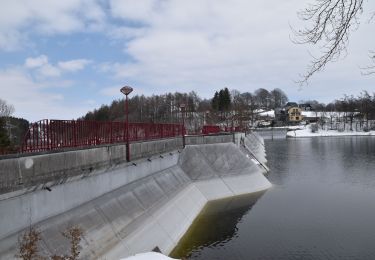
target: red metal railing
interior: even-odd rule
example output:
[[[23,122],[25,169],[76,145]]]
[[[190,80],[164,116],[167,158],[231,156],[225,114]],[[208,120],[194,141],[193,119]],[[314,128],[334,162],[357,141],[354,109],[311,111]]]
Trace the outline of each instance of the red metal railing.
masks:
[[[21,147],[21,153],[47,151],[68,148],[93,146],[103,144],[109,144],[126,142],[126,128],[124,122],[81,121],[67,120],[49,120],[45,119],[31,124]],[[139,123],[129,123],[129,142],[148,140],[181,136],[184,132],[182,124],[161,124]]]
[[[202,134],[216,134],[222,132],[227,132],[225,133],[234,132],[242,132],[246,130],[244,127],[237,126],[235,127],[229,127],[227,126],[221,127],[218,125],[204,125],[202,128]]]
[[[204,125],[202,129],[202,134],[210,134],[219,133],[221,130],[220,126],[214,125]]]

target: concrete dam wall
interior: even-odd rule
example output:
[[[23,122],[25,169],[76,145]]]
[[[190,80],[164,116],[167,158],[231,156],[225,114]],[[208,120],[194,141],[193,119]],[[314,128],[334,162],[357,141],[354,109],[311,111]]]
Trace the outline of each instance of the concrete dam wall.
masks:
[[[287,127],[280,127],[276,128],[259,128],[255,130],[253,130],[265,140],[284,139],[287,137],[287,133],[288,129]]]
[[[41,250],[49,255],[65,253],[69,247],[60,232],[75,224],[82,228],[84,233],[81,243],[81,259],[117,259],[141,252],[150,251],[158,246],[164,254],[168,254],[175,246],[204,206],[207,201],[264,190],[272,186],[263,175],[265,169],[255,162],[265,163],[265,150],[260,137],[252,134],[247,136],[242,135],[219,137],[199,137],[199,139],[187,138],[187,143],[200,143],[196,145],[187,145],[183,150],[179,141],[163,140],[169,144],[154,144],[154,156],[148,153],[129,163],[110,163],[105,160],[101,166],[88,173],[71,175],[62,180],[49,180],[45,183],[26,187],[1,194],[0,203],[1,214],[0,225],[0,259],[13,259],[17,249],[17,238],[30,225],[35,225],[42,233]],[[31,158],[16,158],[13,160],[26,160]],[[43,189],[47,184],[50,190]],[[0,170],[4,169],[0,161]]]

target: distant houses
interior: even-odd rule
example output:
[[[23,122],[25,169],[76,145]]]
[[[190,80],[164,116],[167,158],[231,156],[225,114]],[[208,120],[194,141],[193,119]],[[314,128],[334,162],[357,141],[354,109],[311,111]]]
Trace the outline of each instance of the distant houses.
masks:
[[[313,109],[311,105],[312,104],[306,103],[302,103],[304,104],[299,104],[298,107],[301,108],[302,111],[313,111]]]
[[[303,103],[299,104],[295,102],[287,102],[284,106],[273,109],[268,110],[262,109],[257,109],[253,111],[254,118],[254,122],[256,126],[261,127],[268,127],[270,126],[275,127],[293,125],[307,124],[314,123],[318,123],[321,125],[328,124],[332,127],[341,120],[346,119],[346,121],[352,122],[359,113],[357,112],[343,112],[331,110],[332,111],[326,111],[325,109],[318,106],[312,105],[309,103]]]

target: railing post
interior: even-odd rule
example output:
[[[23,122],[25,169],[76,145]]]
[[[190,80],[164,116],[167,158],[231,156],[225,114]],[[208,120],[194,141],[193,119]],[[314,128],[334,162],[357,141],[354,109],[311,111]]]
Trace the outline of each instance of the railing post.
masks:
[[[76,121],[73,121],[73,137],[74,147],[75,147],[79,146],[77,144],[77,134]]]
[[[98,137],[99,139],[98,135],[99,136],[98,134],[99,130],[98,127],[99,129],[98,124],[98,123],[96,120],[95,125],[95,144],[98,145],[99,143]]]
[[[46,122],[47,128],[47,132],[46,130],[47,134],[46,133],[47,140],[47,150],[51,150],[51,144],[50,140],[51,136],[50,129],[49,121],[47,118]]]
[[[138,140],[138,132],[140,128],[140,126],[139,125],[135,125],[135,140],[139,141]]]
[[[149,124],[147,124],[149,123],[145,124],[145,140],[148,140],[149,138]]]
[[[113,141],[113,122],[110,122],[110,142],[112,145]]]

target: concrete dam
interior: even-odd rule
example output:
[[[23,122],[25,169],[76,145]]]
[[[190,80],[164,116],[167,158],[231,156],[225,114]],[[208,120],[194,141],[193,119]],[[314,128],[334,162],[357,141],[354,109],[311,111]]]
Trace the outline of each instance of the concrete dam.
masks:
[[[7,158],[0,160],[0,259],[14,259],[18,249],[18,238],[29,226],[36,226],[41,232],[42,239],[39,249],[47,255],[62,254],[69,250],[69,245],[60,232],[71,226],[79,226],[84,232],[81,242],[80,259],[120,259],[137,253],[151,251],[157,247],[165,254],[169,254],[187,230],[201,210],[208,201],[255,192],[268,189],[271,185],[264,175],[267,170],[264,144],[262,138],[253,132],[247,135],[237,134],[214,136],[186,136],[186,148],[183,148],[181,138],[172,138],[131,144],[132,162],[125,162],[125,145],[102,146],[89,149],[46,154],[41,154],[25,157]]]

